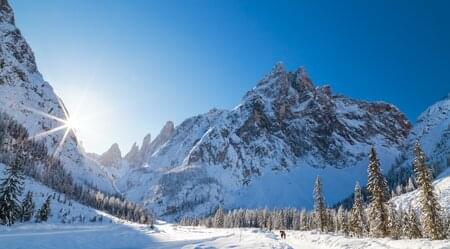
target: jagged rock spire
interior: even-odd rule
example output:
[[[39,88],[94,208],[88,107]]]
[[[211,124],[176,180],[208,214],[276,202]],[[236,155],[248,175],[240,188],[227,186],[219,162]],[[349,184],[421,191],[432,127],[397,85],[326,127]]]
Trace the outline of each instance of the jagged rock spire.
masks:
[[[167,121],[161,130],[160,135],[163,134],[171,134],[174,130],[174,123],[171,121]]]
[[[314,90],[314,86],[306,71],[304,67],[301,67],[295,71],[295,78],[293,86],[298,92],[302,93],[309,92]]]
[[[275,63],[274,67],[273,67],[271,72],[274,73],[278,73],[285,72],[285,67],[283,62],[281,61],[279,61]]]
[[[109,166],[116,166],[120,165],[122,158],[120,149],[117,143],[114,143],[108,150],[101,155],[99,160],[102,165]]]
[[[151,134],[149,134],[151,133],[147,134],[144,138],[142,142],[141,149],[141,150],[145,150],[145,148],[149,146],[151,142]]]
[[[14,20],[14,16],[13,11],[9,4],[7,0],[0,0],[0,23],[6,22],[14,25],[15,21]]]

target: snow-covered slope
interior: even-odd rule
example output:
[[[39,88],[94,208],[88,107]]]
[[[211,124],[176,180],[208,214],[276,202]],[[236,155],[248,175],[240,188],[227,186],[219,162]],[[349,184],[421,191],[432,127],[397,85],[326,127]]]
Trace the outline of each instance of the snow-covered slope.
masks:
[[[448,169],[439,176],[437,178],[433,183],[438,200],[442,207],[448,211],[446,212],[450,212],[450,169]],[[395,197],[391,200],[396,206],[404,209],[405,210],[412,205],[414,208],[418,208],[418,200],[419,200],[418,196],[419,194],[417,190]]]
[[[0,110],[8,114],[28,129],[30,135],[43,140],[48,148],[49,153],[53,153],[57,150],[58,146],[64,135],[65,129],[42,136],[37,135],[63,125],[59,121],[49,116],[53,116],[63,120],[67,119],[65,107],[50,85],[46,82],[38,71],[33,53],[18,29],[15,25],[13,12],[6,0],[0,0]],[[64,166],[72,175],[77,183],[94,185],[105,191],[113,192],[111,181],[107,177],[106,173],[102,170],[100,165],[86,157],[74,134],[69,132],[67,138],[57,154]]]
[[[19,199],[22,200],[28,191],[31,191],[33,195],[33,201],[35,204],[35,214],[49,196],[51,197],[50,204],[50,208],[51,212],[47,223],[56,224],[66,223],[75,224],[82,224],[89,223],[95,219],[98,222],[102,221],[103,223],[110,222],[110,216],[103,213],[90,207],[88,207],[68,198],[64,195],[49,188],[29,177],[26,177],[24,183],[24,189],[22,195]],[[5,166],[4,164],[0,164],[0,179],[3,179]],[[30,222],[30,223],[34,222],[34,217]]]
[[[311,195],[314,178],[319,174],[323,178],[325,194],[328,194],[330,203],[342,198],[351,191],[356,180],[365,182],[368,150],[373,144],[378,150],[385,171],[399,154],[399,150],[410,129],[410,124],[403,114],[392,105],[380,102],[370,103],[332,94],[330,87],[315,87],[302,68],[294,72],[287,72],[279,62],[271,72],[243,97],[242,102],[232,110],[213,110],[186,120],[176,127],[173,133],[160,149],[151,154],[144,165],[129,172],[120,180],[119,188],[133,201],[141,201],[161,215],[168,217],[176,217],[180,215],[203,215],[213,211],[220,205],[226,208],[251,207],[311,206]]]
[[[388,176],[391,180],[397,183],[404,183],[411,172],[413,157],[413,147],[416,141],[420,142],[427,157],[428,164],[433,168],[435,174],[438,174],[446,169],[450,167],[450,92],[448,96],[437,102],[425,110],[418,118],[416,123],[412,129],[403,147],[401,155],[397,159],[393,166],[391,171]]]

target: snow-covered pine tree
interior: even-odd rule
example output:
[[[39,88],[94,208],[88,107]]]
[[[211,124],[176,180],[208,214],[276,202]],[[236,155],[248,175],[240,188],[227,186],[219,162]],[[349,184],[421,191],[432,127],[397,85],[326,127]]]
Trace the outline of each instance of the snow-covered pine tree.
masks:
[[[439,204],[434,193],[434,189],[431,180],[430,173],[426,165],[425,160],[425,155],[423,151],[419,142],[416,142],[414,152],[415,157],[413,162],[413,166],[416,180],[419,190],[419,204],[421,212],[421,222],[423,229],[423,235],[428,238],[435,240],[445,238],[444,234],[441,214],[441,209]]]
[[[352,236],[361,237],[365,234],[366,229],[365,218],[365,212],[364,210],[362,197],[361,188],[358,182],[356,182],[354,194],[354,201],[353,206],[351,210],[349,224],[349,230]]]
[[[293,231],[294,230],[300,230],[301,225],[300,224],[301,220],[300,216],[300,212],[297,211],[297,209],[293,215],[292,226]]]
[[[326,215],[327,231],[330,232],[335,232],[336,230],[336,211],[333,209],[327,209],[326,211],[327,217]]]
[[[308,224],[308,222],[309,224],[307,215],[306,210],[302,209],[301,213],[300,214],[300,230],[304,231],[305,230],[309,230]]]
[[[390,202],[388,208],[388,230],[391,238],[394,239],[398,239],[400,238],[402,234],[401,227],[401,218],[399,213],[402,211],[397,212],[396,208],[395,207],[392,202]]]
[[[446,222],[447,226],[446,231],[445,229],[446,233],[446,237],[449,238],[450,238],[450,212],[447,216]]]
[[[409,177],[408,182],[405,188],[406,192],[410,192],[416,189],[415,185],[413,181],[412,177]]]
[[[337,230],[343,234],[347,236],[349,232],[348,229],[347,213],[341,204],[337,212]]]
[[[47,221],[49,216],[50,216],[51,211],[50,206],[50,202],[51,196],[48,196],[46,200],[43,204],[41,208],[37,211],[36,218],[36,222],[45,222]],[[81,220],[81,217],[80,218]]]
[[[420,228],[419,220],[418,220],[416,212],[410,206],[410,208],[404,216],[403,219],[403,234],[410,239],[414,239],[423,237]]]
[[[315,183],[313,195],[314,199],[314,215],[315,223],[317,227],[321,232],[325,231],[327,226],[326,221],[327,217],[327,213],[325,205],[325,202],[322,191],[322,184],[319,176],[317,176]]]
[[[23,143],[18,143],[16,148],[16,152],[13,160],[6,167],[4,175],[6,176],[0,185],[0,223],[8,226],[14,224],[16,220],[20,219],[21,213],[21,207],[20,202],[18,198],[22,193],[24,180],[23,167],[27,160],[27,155],[24,149]]]
[[[388,191],[387,182],[385,178],[381,172],[380,165],[376,152],[373,146],[370,151],[369,157],[368,176],[368,182],[367,189],[369,192],[370,200],[370,204],[368,210],[368,214],[370,226],[370,234],[375,237],[385,237],[389,234],[387,226],[388,222],[388,216],[386,204],[388,199]]]
[[[223,228],[224,224],[224,211],[221,207],[217,209],[214,216],[214,227],[221,228]]]
[[[30,221],[33,216],[35,207],[35,205],[32,198],[33,195],[31,191],[28,191],[25,198],[24,199],[21,206],[21,221],[24,222]]]

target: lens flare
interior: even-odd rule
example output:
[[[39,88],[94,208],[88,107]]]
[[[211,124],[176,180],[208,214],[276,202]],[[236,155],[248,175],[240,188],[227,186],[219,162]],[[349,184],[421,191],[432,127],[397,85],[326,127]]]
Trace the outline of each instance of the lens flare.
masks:
[[[69,115],[68,111],[66,110],[65,106],[59,98],[59,107],[62,111],[64,116],[63,118],[55,116],[51,114],[40,111],[33,108],[27,107],[22,107],[27,110],[43,117],[51,119],[57,122],[59,125],[49,130],[38,133],[30,137],[30,139],[38,140],[57,132],[64,131],[63,135],[61,139],[56,147],[53,152],[53,157],[56,157],[61,150],[68,137],[71,131],[74,135],[76,132],[76,130],[81,128],[83,123],[86,123],[87,119],[92,117],[79,117],[80,106],[84,101],[87,89],[85,89],[73,113],[73,115]]]

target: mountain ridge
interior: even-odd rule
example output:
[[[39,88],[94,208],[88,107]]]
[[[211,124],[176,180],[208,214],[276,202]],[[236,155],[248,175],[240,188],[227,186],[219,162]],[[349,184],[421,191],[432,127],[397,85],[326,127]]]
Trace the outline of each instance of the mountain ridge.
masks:
[[[246,199],[247,207],[264,206],[275,207],[276,193],[269,190],[270,195],[264,196],[256,188],[266,189],[261,179],[267,182],[275,182],[272,187],[285,193],[284,200],[279,201],[280,205],[311,205],[310,195],[313,179],[318,174],[329,174],[324,172],[333,172],[336,177],[331,174],[325,178],[325,185],[329,187],[333,178],[345,180],[345,185],[351,192],[355,179],[364,182],[366,173],[365,164],[368,149],[374,144],[385,156],[381,159],[386,171],[397,156],[411,126],[406,117],[395,106],[382,102],[371,102],[357,100],[340,95],[334,95],[329,86],[315,87],[303,67],[288,73],[282,63],[276,63],[272,70],[248,92],[243,97],[241,103],[231,110],[212,109],[208,112],[187,119],[175,127],[175,132],[161,148],[149,158],[144,167],[139,167],[127,173],[125,178],[119,180],[118,186],[128,198],[146,203],[149,208],[155,209],[158,214],[172,218],[178,217],[181,213],[195,215],[207,214],[219,206],[230,208],[243,206],[242,202]],[[299,197],[292,196],[296,191],[285,191],[282,186],[288,187],[283,181],[289,182],[302,190]],[[350,181],[344,179],[350,175],[356,177]],[[256,196],[254,200],[249,200],[251,195]]]

